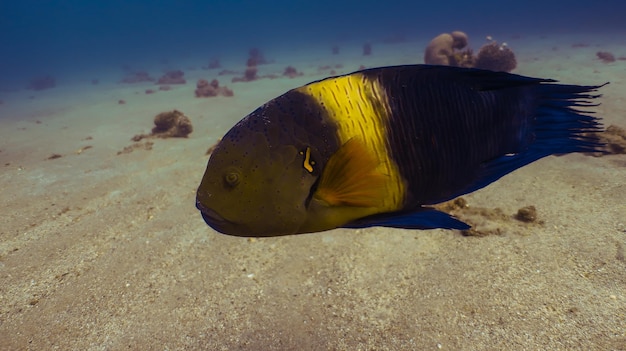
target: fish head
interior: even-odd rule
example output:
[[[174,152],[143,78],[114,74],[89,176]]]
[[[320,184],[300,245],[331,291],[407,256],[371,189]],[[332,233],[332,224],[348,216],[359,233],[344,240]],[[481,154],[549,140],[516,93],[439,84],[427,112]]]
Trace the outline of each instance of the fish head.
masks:
[[[207,167],[197,192],[196,204],[207,224],[221,233],[238,236],[270,236],[295,234],[307,217],[306,201],[318,176],[306,168],[310,161],[310,150],[287,138],[279,136],[280,123],[266,116],[261,108],[242,120],[229,131],[219,143],[209,159]]]

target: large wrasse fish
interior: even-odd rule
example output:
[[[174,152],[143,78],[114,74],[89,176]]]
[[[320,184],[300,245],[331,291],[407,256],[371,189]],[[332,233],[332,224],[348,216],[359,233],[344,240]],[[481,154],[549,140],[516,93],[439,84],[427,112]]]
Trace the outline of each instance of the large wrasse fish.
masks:
[[[468,225],[449,215],[428,206],[449,200],[484,187],[509,173],[534,161],[553,154],[600,151],[601,145],[592,132],[602,129],[597,118],[580,110],[592,106],[599,86],[559,85],[555,80],[526,77],[502,72],[429,65],[407,65],[369,69],[317,81],[289,91],[256,109],[228,131],[212,154],[197,192],[196,204],[207,224],[219,232],[239,236],[272,236],[322,231],[340,227],[354,228],[376,226],[422,229],[436,228],[469,229]]]

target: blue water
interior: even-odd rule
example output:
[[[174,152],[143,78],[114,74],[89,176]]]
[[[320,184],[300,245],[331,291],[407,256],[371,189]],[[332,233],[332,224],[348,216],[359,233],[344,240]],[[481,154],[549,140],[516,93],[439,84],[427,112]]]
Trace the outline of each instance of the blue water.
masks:
[[[475,1],[382,1],[376,0],[324,1],[267,1],[245,0],[193,1],[156,0],[131,1],[115,0],[15,1],[1,0],[0,5],[0,90],[25,85],[31,77],[47,74],[57,76],[95,71],[103,67],[140,62],[153,62],[166,59],[189,58],[206,59],[240,53],[244,56],[249,48],[255,46],[269,52],[274,49],[297,50],[313,45],[330,45],[351,41],[376,41],[391,37],[430,38],[441,32],[461,29],[468,32],[520,34],[545,33],[599,33],[620,36],[626,34],[623,16],[626,12],[626,0],[573,1],[502,1],[489,0]]]

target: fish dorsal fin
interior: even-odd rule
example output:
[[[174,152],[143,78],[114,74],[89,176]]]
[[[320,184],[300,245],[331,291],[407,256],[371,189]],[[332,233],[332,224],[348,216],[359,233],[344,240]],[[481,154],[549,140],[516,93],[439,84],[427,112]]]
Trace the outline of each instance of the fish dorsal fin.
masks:
[[[380,162],[367,148],[362,141],[353,138],[349,140],[338,149],[330,158],[324,168],[314,197],[323,201],[331,206],[343,206],[372,207],[380,204],[385,193],[385,180],[386,176],[376,169]]]

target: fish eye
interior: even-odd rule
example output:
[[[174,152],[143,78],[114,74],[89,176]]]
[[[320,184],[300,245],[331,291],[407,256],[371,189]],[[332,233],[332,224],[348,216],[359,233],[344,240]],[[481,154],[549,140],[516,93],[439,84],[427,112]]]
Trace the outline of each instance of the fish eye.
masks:
[[[240,175],[238,172],[234,171],[229,171],[231,172],[227,172],[224,176],[224,180],[228,186],[233,187],[237,186],[239,184],[240,180]]]

